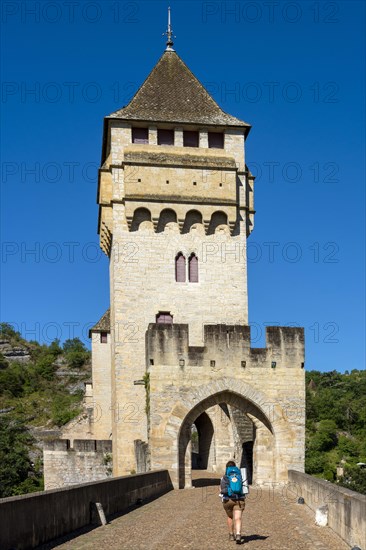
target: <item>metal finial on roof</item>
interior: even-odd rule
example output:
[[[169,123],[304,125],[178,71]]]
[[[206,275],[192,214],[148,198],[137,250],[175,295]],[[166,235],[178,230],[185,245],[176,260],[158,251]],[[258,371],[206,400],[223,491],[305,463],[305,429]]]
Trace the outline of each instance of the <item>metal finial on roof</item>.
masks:
[[[171,25],[171,12],[170,14],[171,9],[172,8],[168,7],[168,27],[166,32],[162,34],[164,35],[162,36],[166,35],[168,39],[166,43],[167,47],[166,46],[166,51],[174,51],[173,47],[172,47],[174,43],[173,42],[172,37],[173,39],[173,33]]]

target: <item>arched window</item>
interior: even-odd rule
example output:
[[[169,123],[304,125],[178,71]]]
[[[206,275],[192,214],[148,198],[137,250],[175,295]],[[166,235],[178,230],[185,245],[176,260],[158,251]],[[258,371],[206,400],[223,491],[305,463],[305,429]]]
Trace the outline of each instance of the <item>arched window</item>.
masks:
[[[176,282],[185,282],[186,280],[186,260],[183,254],[181,252],[176,256],[175,263],[175,278]]]
[[[198,259],[197,257],[193,252],[189,258],[188,266],[189,276],[189,282],[193,282],[194,283],[198,282]]]

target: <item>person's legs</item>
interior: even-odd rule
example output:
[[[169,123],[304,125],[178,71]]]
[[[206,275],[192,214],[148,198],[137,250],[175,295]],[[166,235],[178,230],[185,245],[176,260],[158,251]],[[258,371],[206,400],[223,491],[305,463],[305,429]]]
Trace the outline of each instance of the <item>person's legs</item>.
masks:
[[[241,535],[242,513],[243,513],[245,506],[245,502],[243,501],[238,501],[235,505],[233,509],[233,522],[235,530],[235,537],[237,544],[241,544]]]
[[[228,500],[230,501],[225,501],[223,504],[225,511],[227,515],[227,524],[229,532],[229,536],[230,536],[234,537],[233,533],[234,533],[233,511],[233,505],[234,505],[233,501]]]
[[[233,525],[233,519],[229,517],[227,517],[227,521],[228,529],[230,534],[234,532]]]
[[[233,514],[234,516],[234,518],[235,534],[241,534],[241,528],[242,516],[243,510],[239,508],[234,508]]]

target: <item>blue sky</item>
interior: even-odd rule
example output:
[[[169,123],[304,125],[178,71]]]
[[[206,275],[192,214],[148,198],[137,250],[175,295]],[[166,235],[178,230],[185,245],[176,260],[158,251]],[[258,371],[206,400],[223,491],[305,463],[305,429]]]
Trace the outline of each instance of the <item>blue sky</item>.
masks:
[[[254,347],[263,346],[265,324],[295,324],[306,327],[306,368],[341,371],[364,367],[365,302],[364,237],[365,65],[364,61],[365,7],[363,1],[320,2],[187,2],[171,1],[175,49],[224,110],[253,124],[246,146],[248,167],[257,175],[255,196],[256,226],[248,242],[249,313]],[[79,336],[87,343],[87,331],[109,305],[108,260],[98,249],[96,190],[97,167],[100,161],[103,117],[125,105],[161,56],[165,46],[167,2],[150,1],[7,2],[2,2],[2,192],[2,249],[1,320],[13,323],[26,338],[47,341]]]

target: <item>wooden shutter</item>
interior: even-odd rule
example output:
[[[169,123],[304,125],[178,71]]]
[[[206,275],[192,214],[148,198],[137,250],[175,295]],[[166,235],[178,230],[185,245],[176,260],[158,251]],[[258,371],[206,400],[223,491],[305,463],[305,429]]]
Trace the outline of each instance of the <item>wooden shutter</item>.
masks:
[[[193,282],[194,283],[198,282],[198,259],[196,255],[194,254],[193,253],[189,259],[189,282]]]
[[[174,145],[174,130],[170,130],[158,129],[158,145]]]
[[[186,280],[186,260],[182,253],[179,253],[176,258],[175,263],[175,272],[176,282],[185,282]]]
[[[199,145],[199,135],[198,131],[184,131],[183,134],[183,143],[185,147],[198,147]]]
[[[224,134],[222,133],[212,132],[208,132],[208,144],[209,148],[218,148],[223,149],[224,147]]]
[[[148,128],[132,128],[132,141],[133,143],[142,144],[148,144]]]

